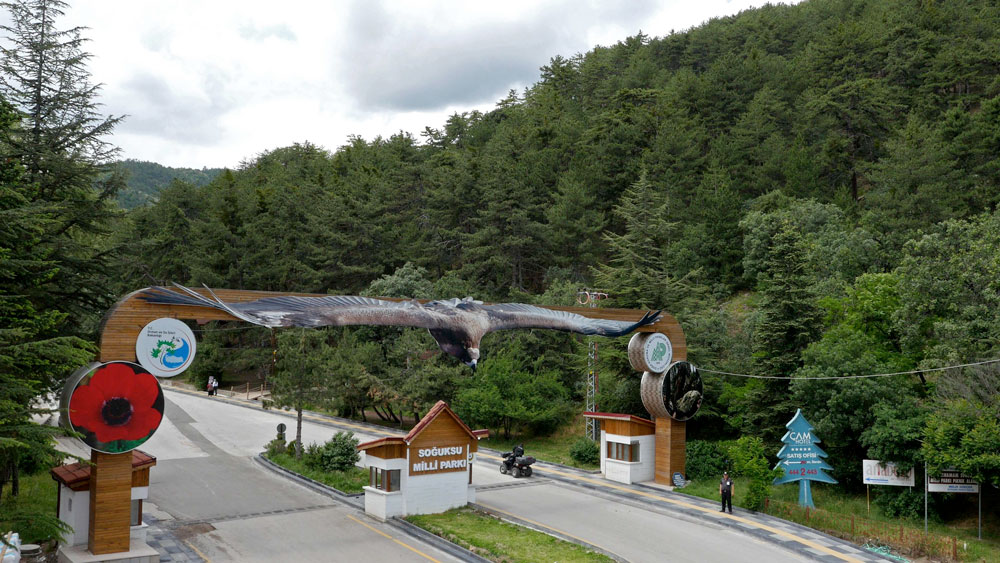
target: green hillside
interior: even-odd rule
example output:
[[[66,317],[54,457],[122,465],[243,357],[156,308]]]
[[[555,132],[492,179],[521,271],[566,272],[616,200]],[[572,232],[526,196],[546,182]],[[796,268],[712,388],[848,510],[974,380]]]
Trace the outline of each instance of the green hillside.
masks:
[[[348,138],[340,148],[297,144],[261,153],[233,169],[172,182],[156,165],[138,167],[145,186],[122,219],[88,197],[98,168],[89,162],[48,179],[47,161],[19,148],[13,112],[0,104],[0,145],[10,157],[0,161],[0,209],[12,220],[0,222],[1,290],[0,317],[20,327],[9,336],[33,351],[46,337],[85,357],[92,349],[67,334],[90,338],[113,299],[137,288],[171,282],[224,288],[428,298],[474,297],[485,301],[572,305],[583,287],[606,291],[605,307],[664,309],[678,318],[686,334],[688,358],[703,370],[705,401],[686,429],[692,442],[758,437],[775,453],[786,423],[799,407],[815,428],[842,492],[862,494],[861,459],[881,459],[906,467],[957,468],[983,482],[984,506],[996,506],[1000,476],[1000,66],[1000,7],[987,0],[808,0],[794,6],[768,5],[677,33],[657,29],[579,54],[553,54],[533,85],[500,99],[490,112],[461,112],[423,130],[374,139]],[[559,434],[583,409],[588,340],[554,331],[501,331],[485,337],[476,373],[439,351],[427,332],[386,327],[272,331],[239,323],[201,326],[194,378],[220,377],[226,384],[266,378],[278,389],[309,385],[309,407],[392,421],[417,417],[442,398],[470,425],[520,437]],[[646,415],[621,339],[599,340],[600,410]],[[5,353],[33,393],[79,360],[26,361],[38,352]],[[922,515],[922,496],[904,487],[881,487],[873,502],[890,518]],[[971,514],[965,500],[939,494],[930,510],[947,523]]]
[[[161,190],[177,180],[198,186],[202,186],[208,183],[221,173],[223,169],[211,169],[171,168],[156,163],[131,159],[116,162],[114,166],[126,173],[126,187],[119,192],[117,198],[119,205],[125,209],[130,209],[155,202]]]

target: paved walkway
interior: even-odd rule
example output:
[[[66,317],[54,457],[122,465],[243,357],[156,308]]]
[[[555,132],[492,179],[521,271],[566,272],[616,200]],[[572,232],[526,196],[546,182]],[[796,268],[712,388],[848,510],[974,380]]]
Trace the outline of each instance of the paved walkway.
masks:
[[[638,505],[663,514],[702,522],[710,526],[724,526],[787,549],[815,561],[837,562],[841,561],[860,562],[892,561],[882,555],[867,551],[851,543],[804,526],[764,514],[734,508],[734,514],[720,513],[717,502],[680,493],[658,485],[635,484],[628,485],[606,480],[599,474],[556,464],[537,462],[535,475],[587,490],[590,494],[602,497],[614,502]],[[337,428],[369,435],[397,436],[405,433],[382,426],[334,417],[307,411],[302,417],[314,422]],[[482,447],[477,457],[492,465],[500,460],[499,453]],[[258,402],[220,396],[215,399],[255,409],[261,408]],[[191,556],[167,551],[172,561],[197,561],[201,559],[180,559]],[[278,410],[270,410],[276,414],[281,414],[294,420],[294,413]],[[165,533],[160,545],[170,545],[169,533]],[[533,527],[545,529],[544,525],[537,522],[526,522]],[[502,514],[506,519],[517,520],[516,514]],[[548,530],[560,535],[567,536],[558,530]],[[199,391],[187,390],[189,393],[202,395]],[[570,536],[572,541],[587,540]],[[173,390],[185,390],[172,385]]]

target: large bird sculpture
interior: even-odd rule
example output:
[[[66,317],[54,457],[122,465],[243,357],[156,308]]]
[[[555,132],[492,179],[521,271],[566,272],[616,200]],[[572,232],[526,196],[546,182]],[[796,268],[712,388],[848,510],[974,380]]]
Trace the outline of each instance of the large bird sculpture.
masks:
[[[154,304],[199,306],[219,309],[247,322],[268,327],[309,327],[363,325],[399,326],[426,328],[442,350],[475,369],[480,356],[479,348],[482,337],[493,331],[512,329],[548,329],[611,337],[625,335],[642,326],[655,323],[661,311],[648,311],[638,322],[630,322],[588,318],[581,315],[517,303],[486,305],[470,298],[433,301],[422,304],[414,300],[397,302],[357,296],[287,297],[269,297],[247,302],[225,303],[206,287],[211,299],[188,288],[177,285],[176,290],[162,287],[149,288],[140,293],[139,298]]]

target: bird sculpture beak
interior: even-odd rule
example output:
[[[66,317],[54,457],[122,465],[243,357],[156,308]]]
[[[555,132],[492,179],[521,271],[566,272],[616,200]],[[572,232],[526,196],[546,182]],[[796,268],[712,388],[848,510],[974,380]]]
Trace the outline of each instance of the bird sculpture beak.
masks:
[[[475,373],[477,366],[477,362],[478,361],[474,360],[470,362],[465,362],[472,370],[473,373]]]

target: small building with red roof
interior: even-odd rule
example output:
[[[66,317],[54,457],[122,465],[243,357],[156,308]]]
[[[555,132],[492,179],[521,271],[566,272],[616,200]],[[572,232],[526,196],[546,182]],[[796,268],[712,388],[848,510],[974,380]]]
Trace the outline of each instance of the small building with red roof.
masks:
[[[73,531],[61,540],[61,547],[87,546],[90,529],[90,511],[89,511],[92,464],[80,462],[52,468],[49,473],[58,484],[57,515],[61,520],[72,527]],[[137,449],[126,455],[131,455],[131,473],[130,540],[144,544],[148,525],[142,522],[142,501],[149,496],[150,468],[156,465],[156,458]],[[158,560],[155,550],[149,549],[155,556]],[[128,479],[127,473],[123,478]],[[137,562],[142,558],[136,557]]]
[[[365,513],[383,521],[396,516],[437,513],[475,502],[475,489],[472,483],[472,468],[475,454],[478,450],[478,440],[489,435],[487,430],[471,430],[450,408],[444,401],[439,401],[405,437],[387,437],[359,444],[356,449],[365,453],[365,460],[370,472],[370,485],[365,487]]]
[[[633,415],[612,413],[584,412],[585,417],[601,421],[601,471],[606,479],[628,484],[655,480],[655,422]]]

